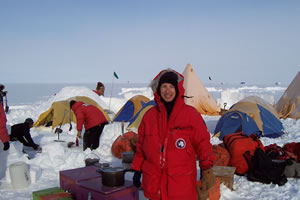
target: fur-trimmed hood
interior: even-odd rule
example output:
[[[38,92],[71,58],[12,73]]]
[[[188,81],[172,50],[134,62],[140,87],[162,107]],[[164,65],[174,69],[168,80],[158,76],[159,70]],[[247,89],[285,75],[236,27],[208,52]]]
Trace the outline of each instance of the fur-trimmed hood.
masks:
[[[157,92],[157,88],[159,83],[159,81],[162,75],[166,73],[167,72],[175,72],[173,73],[177,74],[178,78],[178,86],[180,82],[181,83],[184,79],[183,75],[172,69],[169,68],[161,71],[160,71],[158,75],[151,81],[150,86],[154,94]]]

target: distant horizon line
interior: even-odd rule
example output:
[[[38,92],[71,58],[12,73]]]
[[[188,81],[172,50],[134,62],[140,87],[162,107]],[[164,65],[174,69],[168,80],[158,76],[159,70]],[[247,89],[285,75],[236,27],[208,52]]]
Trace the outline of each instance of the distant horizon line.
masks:
[[[202,82],[202,84],[207,86],[208,85],[212,84],[213,85],[235,85],[248,86],[263,85],[270,86],[272,85],[280,87],[281,86],[287,86],[290,84],[288,83],[282,83],[278,82],[270,83],[248,83],[243,81],[241,82],[225,82],[227,83],[221,82],[218,83],[214,82]],[[26,85],[33,84],[76,84],[74,85],[86,84],[90,85],[95,84],[96,86],[97,82],[9,82],[5,83],[1,83],[5,85],[10,84],[28,84]],[[151,82],[146,83],[138,82],[114,82],[114,84],[144,84],[149,85],[150,83]],[[113,83],[111,82],[103,82],[104,85],[110,85]]]

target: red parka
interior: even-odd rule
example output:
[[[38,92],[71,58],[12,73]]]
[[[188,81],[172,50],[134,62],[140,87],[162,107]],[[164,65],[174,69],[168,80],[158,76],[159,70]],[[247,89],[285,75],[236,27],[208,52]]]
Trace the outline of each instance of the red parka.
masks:
[[[156,91],[160,76],[168,70],[163,70],[156,76],[152,82],[152,88],[154,92],[154,98],[157,105],[148,110],[144,116],[138,130],[139,138],[137,143],[135,156],[131,166],[132,169],[142,172],[142,186],[145,197],[152,199],[173,200],[181,200],[185,199],[192,200],[197,200],[196,186],[197,176],[196,156],[198,156],[199,164],[202,169],[207,169],[213,166],[214,158],[210,139],[210,135],[204,122],[200,114],[195,108],[184,103],[184,99],[183,76],[178,73],[178,95],[168,121],[167,118],[167,112],[161,98]]]
[[[8,132],[6,126],[7,119],[6,116],[3,106],[3,104],[4,103],[0,102],[0,140],[4,143],[8,141],[9,141],[10,137],[9,138]]]
[[[78,131],[82,131],[82,126],[84,125],[85,130],[96,126],[101,124],[105,122],[108,122],[105,116],[100,109],[93,105],[86,104],[82,102],[76,102],[72,107],[72,111],[73,109],[75,116],[76,114],[77,125],[77,129]]]

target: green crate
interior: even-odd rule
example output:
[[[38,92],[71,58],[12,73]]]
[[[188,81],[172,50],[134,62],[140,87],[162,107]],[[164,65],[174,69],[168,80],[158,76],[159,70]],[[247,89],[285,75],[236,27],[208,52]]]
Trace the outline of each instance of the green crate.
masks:
[[[33,200],[40,200],[41,195],[42,196],[46,196],[52,194],[54,194],[64,192],[64,190],[58,187],[52,187],[54,188],[50,188],[42,190],[32,192],[32,194]]]

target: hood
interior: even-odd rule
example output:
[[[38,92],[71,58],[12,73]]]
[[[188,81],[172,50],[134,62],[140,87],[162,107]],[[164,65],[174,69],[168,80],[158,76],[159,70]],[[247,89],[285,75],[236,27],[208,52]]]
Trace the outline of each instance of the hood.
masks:
[[[158,73],[152,81],[151,80],[150,86],[153,92],[155,101],[158,103],[158,101],[161,101],[157,89],[159,82],[160,79],[163,74],[170,71],[176,73],[178,77],[178,81],[177,88],[178,86],[178,91],[177,100],[179,96],[182,100],[182,98],[184,94],[184,90],[183,85],[184,79],[183,75],[172,69],[168,68],[168,69],[163,70]]]
[[[84,104],[84,102],[77,102],[72,106],[72,110],[75,112],[80,106]]]

